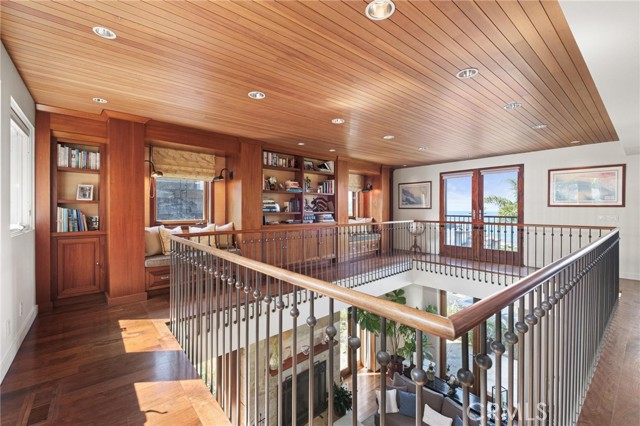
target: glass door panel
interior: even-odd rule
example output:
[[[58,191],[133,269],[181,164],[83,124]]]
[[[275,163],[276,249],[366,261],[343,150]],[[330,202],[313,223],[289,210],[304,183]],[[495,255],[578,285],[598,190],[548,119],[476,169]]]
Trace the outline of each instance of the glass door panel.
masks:
[[[473,245],[472,218],[473,204],[473,173],[461,173],[460,174],[448,175],[443,178],[442,188],[444,195],[444,203],[441,217],[444,222],[443,254],[447,256],[466,257],[470,256]]]

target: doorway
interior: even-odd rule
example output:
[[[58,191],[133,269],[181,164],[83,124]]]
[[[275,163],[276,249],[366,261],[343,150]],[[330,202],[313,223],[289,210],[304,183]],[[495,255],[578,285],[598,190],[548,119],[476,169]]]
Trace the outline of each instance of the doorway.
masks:
[[[522,257],[522,227],[524,207],[523,190],[523,165],[467,170],[441,174],[440,191],[440,219],[443,224],[440,240],[441,254],[445,256],[503,264],[520,265]]]

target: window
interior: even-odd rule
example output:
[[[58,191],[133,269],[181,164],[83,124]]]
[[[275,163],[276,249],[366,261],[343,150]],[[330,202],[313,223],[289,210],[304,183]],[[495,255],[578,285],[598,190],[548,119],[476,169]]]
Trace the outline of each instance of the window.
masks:
[[[33,205],[34,187],[33,170],[34,158],[33,127],[26,118],[14,100],[12,98],[10,116],[10,156],[11,160],[10,169],[10,231],[14,234],[28,231],[33,228]]]
[[[359,196],[360,192],[350,191],[348,191],[348,216],[351,217],[358,217],[359,215]]]
[[[182,222],[199,222],[207,220],[207,195],[209,184],[202,180],[183,179],[173,178],[156,178],[156,213],[155,218],[157,222],[173,221]]]

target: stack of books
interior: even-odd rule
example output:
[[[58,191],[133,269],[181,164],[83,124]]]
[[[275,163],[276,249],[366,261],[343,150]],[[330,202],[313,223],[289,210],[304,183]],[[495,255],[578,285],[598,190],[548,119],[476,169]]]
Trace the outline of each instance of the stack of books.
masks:
[[[315,221],[318,223],[331,223],[335,222],[333,215],[331,214],[325,213],[327,214],[321,214],[315,215]]]
[[[286,181],[285,182],[285,189],[290,192],[302,192],[302,189],[297,181],[288,180]]]
[[[335,181],[333,179],[320,182],[318,184],[318,192],[322,193],[333,194],[334,192],[334,185]]]
[[[270,198],[263,198],[263,204],[262,211],[265,212],[280,212],[280,207],[276,202],[276,201]]]

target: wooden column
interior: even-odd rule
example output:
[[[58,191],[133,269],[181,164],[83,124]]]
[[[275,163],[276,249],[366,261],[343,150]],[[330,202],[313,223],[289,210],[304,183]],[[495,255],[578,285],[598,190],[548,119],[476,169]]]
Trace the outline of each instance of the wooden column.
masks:
[[[227,197],[227,220],[233,221],[235,229],[259,229],[262,225],[262,149],[261,144],[241,139],[239,154],[227,158],[227,168],[233,172],[233,179],[225,180]]]
[[[108,276],[107,297],[110,304],[114,304],[146,299],[144,275],[144,201],[146,195],[144,191],[144,137],[145,131],[143,123],[110,117],[107,123],[109,144],[108,155],[108,177],[107,188],[102,188],[101,192],[107,194],[107,228]]]
[[[366,178],[373,186],[373,190],[368,194],[369,207],[371,216],[374,217],[377,222],[381,222],[390,220],[390,207],[388,195],[391,189],[390,182],[390,169],[387,167],[381,167],[380,175],[373,176]]]
[[[34,172],[35,186],[35,203],[36,259],[36,302],[39,312],[46,312],[52,309],[51,289],[52,281],[51,256],[51,214],[52,210],[51,195],[51,174],[55,172],[55,164],[52,165],[51,128],[51,113],[38,110],[36,114],[35,143],[35,168]]]
[[[348,192],[349,170],[349,162],[344,159],[338,159],[335,164],[335,178],[337,189],[336,196],[335,194],[336,213],[335,218],[339,224],[348,224]]]

